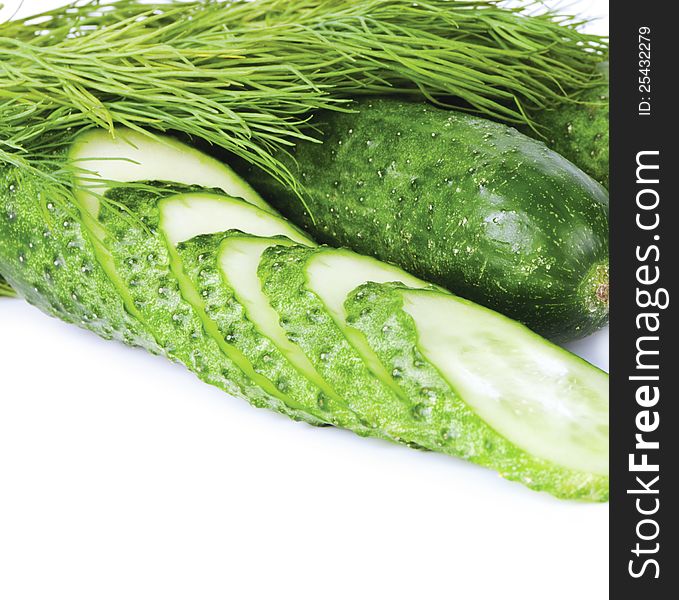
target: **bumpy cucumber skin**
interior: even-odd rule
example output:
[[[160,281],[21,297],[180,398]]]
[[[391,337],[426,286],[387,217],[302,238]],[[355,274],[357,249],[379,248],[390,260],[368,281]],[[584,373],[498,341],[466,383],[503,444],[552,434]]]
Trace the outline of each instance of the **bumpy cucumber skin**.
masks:
[[[606,83],[586,90],[576,98],[577,103],[544,110],[534,115],[535,121],[544,129],[540,131],[547,136],[547,144],[554,150],[572,162],[594,178],[607,188],[609,184],[609,110],[608,63],[602,63],[602,69],[606,74]],[[525,134],[535,136],[535,132],[524,129]]]
[[[223,390],[232,395],[248,400],[253,406],[272,409],[285,414],[296,420],[307,420],[316,423],[315,419],[289,408],[280,397],[266,391],[227,356],[222,351],[217,341],[207,333],[202,318],[183,296],[176,276],[171,269],[171,257],[160,227],[159,193],[127,186],[111,189],[106,195],[111,202],[102,205],[98,219],[106,231],[105,245],[111,252],[118,275],[131,294],[135,306],[147,327],[170,358],[182,363],[202,380]],[[209,295],[203,299],[208,303],[212,301]],[[156,188],[163,189],[159,183]]]
[[[281,319],[281,324],[286,331],[290,340],[299,345],[317,370],[342,398],[349,409],[360,417],[361,428],[357,429],[354,423],[339,418],[338,424],[361,435],[379,437],[421,449],[438,450],[438,432],[443,423],[448,421],[447,406],[439,402],[426,390],[413,396],[394,392],[389,383],[384,382],[367,367],[363,358],[346,336],[343,327],[338,326],[319,297],[309,288],[305,269],[306,265],[316,252],[327,251],[327,248],[313,249],[300,246],[270,247],[263,253],[258,272],[263,284],[263,290]]]
[[[281,212],[312,233],[319,242],[348,248],[394,263],[417,276],[518,320],[550,339],[564,341],[583,337],[603,326],[608,320],[607,279],[588,286],[583,283],[594,272],[605,275],[608,258],[608,199],[605,191],[598,183],[544,145],[504,125],[419,103],[387,99],[368,99],[355,102],[356,114],[329,112],[318,114],[314,122],[323,131],[323,144],[299,142],[288,156],[279,156],[306,187],[305,201],[313,218],[292,191],[249,165],[241,167],[251,184]]]
[[[435,367],[423,358],[418,346],[417,332],[413,319],[403,308],[403,299],[398,290],[403,288],[398,284],[385,284],[367,283],[353,291],[345,303],[349,323],[361,331],[384,365],[393,375],[394,381],[411,397],[421,397],[425,391],[447,407],[448,423],[431,433],[438,441],[437,450],[498,471],[502,477],[522,483],[532,489],[547,492],[559,498],[589,501],[608,501],[608,477],[572,470],[533,456],[517,447],[486,424],[451,388]]]
[[[14,289],[28,301],[46,313],[89,330],[106,339],[115,339],[133,346],[141,346],[156,354],[163,352],[145,327],[128,312],[120,295],[100,265],[88,232],[84,230],[74,201],[67,211],[64,202],[56,201],[56,194],[44,180],[39,180],[17,169],[6,167],[0,173],[0,268]]]
[[[238,301],[232,284],[222,275],[219,263],[222,242],[232,236],[243,237],[244,233],[234,232],[202,235],[180,243],[177,247],[185,272],[200,293],[209,296],[210,300],[205,309],[206,314],[217,326],[226,341],[238,348],[252,364],[256,372],[273,382],[280,391],[289,397],[298,409],[323,422],[334,425],[357,422],[356,416],[339,403],[336,394],[325,393],[298,371],[288,360],[272,340],[262,334],[250,319],[244,306]]]
[[[345,401],[347,407],[351,412],[360,416],[360,428],[355,433],[366,436],[390,437],[385,431],[390,423],[401,422],[404,411],[402,406],[369,370],[328,313],[318,296],[307,288],[304,267],[313,250],[302,246],[272,246],[263,253],[258,272],[265,293],[274,309],[280,316],[280,323],[286,332],[289,340],[299,346],[319,373]],[[351,428],[351,424],[337,423],[344,427]]]

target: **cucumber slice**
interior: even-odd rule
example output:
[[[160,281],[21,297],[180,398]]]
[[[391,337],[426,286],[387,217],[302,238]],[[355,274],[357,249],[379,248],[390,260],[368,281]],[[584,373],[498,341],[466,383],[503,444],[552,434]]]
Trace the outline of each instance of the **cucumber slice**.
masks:
[[[224,282],[232,288],[235,297],[241,304],[249,317],[265,337],[273,341],[283,354],[308,380],[313,382],[328,395],[336,395],[332,389],[325,383],[298,346],[289,340],[279,321],[279,317],[269,303],[261,288],[261,283],[257,275],[257,271],[263,252],[268,248],[275,245],[289,246],[294,243],[284,239],[239,237],[226,238],[221,245],[219,256],[219,266]]]
[[[357,430],[363,429],[355,414],[348,410],[335,391],[324,380],[298,346],[290,341],[279,323],[279,318],[262,292],[257,270],[261,255],[265,249],[275,245],[288,246],[295,243],[285,237],[263,238],[246,236],[239,232],[199,236],[179,244],[177,251],[182,261],[184,271],[191,279],[195,287],[211,297],[205,310],[210,319],[215,323],[223,337],[238,348],[252,363],[256,371],[274,382],[279,390],[285,392],[295,407],[328,423]]]
[[[22,170],[8,166],[0,169],[0,195],[4,204],[0,224],[0,268],[10,284],[22,297],[46,313],[89,330],[106,339],[115,339],[130,345],[143,347],[158,355],[161,350],[139,321],[130,314],[118,292],[99,263],[93,246],[77,215],[77,211],[64,202],[58,202],[63,196],[63,190],[53,188],[43,179],[37,178]]]
[[[543,340],[529,330],[500,315],[449,295],[403,291],[404,309],[413,319],[422,353],[443,375],[474,410],[497,431],[530,453],[572,469],[604,475],[608,473],[608,381],[605,374],[571,354]],[[445,323],[455,324],[450,327],[441,327]]]
[[[112,201],[101,204],[100,221],[106,236],[103,243],[110,253],[114,269],[109,273],[111,278],[130,293],[135,308],[143,321],[169,356],[179,360],[206,382],[217,386],[233,395],[243,397],[256,406],[269,408],[286,414],[292,418],[318,424],[318,420],[296,409],[293,402],[270,381],[255,371],[250,362],[236,347],[224,340],[216,326],[205,314],[205,304],[210,301],[210,295],[202,296],[184,273],[174,247],[167,244],[162,227],[164,200],[158,198],[157,192],[128,186],[109,190],[106,197]],[[177,204],[190,203],[190,193],[178,196]],[[226,203],[238,202],[256,211],[262,211],[243,201],[225,198]],[[194,211],[195,218],[200,221],[199,210]],[[130,218],[136,219],[135,226],[131,226]],[[213,202],[220,197],[212,195]],[[172,206],[172,197],[166,199]],[[226,222],[220,224],[228,230]],[[204,196],[196,194],[199,201]]]
[[[608,383],[606,374],[503,316],[452,295],[433,290],[411,290],[395,284],[380,285],[369,283],[352,292],[345,305],[350,323],[361,331],[400,387],[411,396],[427,395],[450,406],[451,421],[438,431],[438,449],[497,470],[504,476],[560,497],[599,500],[608,499]]]
[[[288,221],[263,209],[254,206],[238,198],[207,192],[192,192],[170,196],[161,200],[162,229],[170,245],[174,246],[199,235],[237,230],[256,236],[267,237],[282,235],[297,243],[308,245],[314,245],[313,241]]]
[[[115,138],[108,132],[101,129],[90,130],[78,136],[68,151],[67,162],[73,172],[73,194],[81,210],[80,219],[99,262],[110,276],[114,277],[117,269],[116,263],[104,241],[108,234],[99,219],[102,200],[114,184],[134,182],[161,181],[221,189],[230,194],[240,196],[265,211],[274,212],[248,184],[227,166],[201,152],[170,137],[161,135],[150,137],[126,128],[116,129]],[[143,323],[144,319],[136,307],[130,291],[124,286],[119,286],[118,292],[127,311]]]
[[[367,282],[385,283],[390,282],[398,282],[414,288],[428,287],[428,284],[397,267],[370,257],[360,255],[345,249],[322,248],[310,255],[305,267],[308,287],[318,296],[335,322],[344,332],[348,340],[358,352],[370,370],[397,394],[402,394],[360,331],[347,325],[344,303],[351,291]]]
[[[432,428],[422,427],[421,399],[409,397],[396,386],[383,368],[372,370],[366,363],[366,359],[347,332],[347,326],[334,318],[321,298],[310,286],[307,270],[308,263],[319,253],[344,251],[327,249],[316,250],[299,246],[283,247],[268,248],[263,254],[258,271],[264,292],[273,308],[280,316],[280,323],[289,338],[301,348],[314,367],[342,398],[348,409],[359,416],[365,433],[418,447],[435,448],[435,439],[431,434]],[[355,269],[356,264],[349,262],[344,265]],[[337,276],[343,278],[346,274],[338,272]],[[362,259],[355,254],[357,264]]]
[[[123,128],[115,130],[115,137],[103,129],[91,130],[79,136],[70,148],[68,157],[74,169],[76,194],[79,201],[94,217],[98,217],[100,200],[113,182],[163,181],[220,189],[230,196],[240,197],[268,212],[274,212],[244,179],[236,174],[231,168],[209,156],[173,138],[161,135],[150,137],[129,129]]]

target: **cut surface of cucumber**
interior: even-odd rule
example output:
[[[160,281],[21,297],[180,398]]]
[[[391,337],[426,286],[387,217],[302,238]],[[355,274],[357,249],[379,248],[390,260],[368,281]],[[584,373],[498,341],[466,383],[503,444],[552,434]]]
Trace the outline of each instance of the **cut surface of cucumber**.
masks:
[[[283,235],[295,242],[308,245],[314,243],[293,225],[281,217],[246,202],[241,199],[212,193],[188,193],[171,196],[161,200],[162,228],[170,244],[174,245],[200,235],[236,230],[249,234],[262,237],[269,237]]]
[[[224,278],[232,288],[237,299],[244,307],[249,317],[263,334],[275,343],[287,358],[309,379],[321,387],[326,387],[326,393],[334,393],[323,381],[309,360],[297,345],[290,341],[280,323],[280,317],[272,307],[263,291],[257,271],[263,252],[268,248],[275,245],[290,246],[293,242],[279,239],[244,237],[227,238],[222,244],[220,251],[220,267]]]
[[[267,249],[274,246],[289,247],[295,243],[283,238],[260,238],[248,236],[232,235],[222,241],[219,254],[219,263],[223,281],[232,289],[236,300],[244,307],[244,316],[253,323],[258,333],[272,342],[286,360],[304,379],[306,384],[314,385],[317,391],[315,398],[316,406],[336,424],[359,431],[365,429],[354,412],[347,408],[346,404],[335,390],[321,375],[299,346],[290,339],[280,323],[280,317],[270,304],[262,289],[262,285],[257,273],[262,255]],[[273,359],[269,355],[269,363]]]
[[[346,249],[323,248],[316,252],[307,263],[306,270],[310,288],[319,296],[337,321],[344,322],[346,318],[344,304],[350,292],[366,282],[382,283],[393,282],[399,282],[408,287],[417,288],[429,287],[427,283],[409,274],[398,267],[378,260],[372,257],[360,255]]]
[[[415,322],[420,352],[439,370],[454,389],[489,425],[520,448],[534,455],[571,469],[603,475],[608,474],[608,380],[605,374],[573,355],[545,341],[526,328],[492,311],[450,295],[429,291],[402,290],[403,307]]]
[[[344,304],[350,292],[367,282],[381,283],[398,282],[410,287],[417,288],[427,287],[428,284],[397,267],[370,257],[357,254],[349,250],[329,248],[322,248],[312,255],[306,265],[306,274],[309,288],[319,297],[338,326],[343,329],[347,338],[360,354],[367,365],[384,384],[400,395],[401,391],[396,387],[391,377],[365,339],[361,332],[347,324]]]
[[[242,198],[264,210],[273,211],[245,180],[236,174],[231,168],[215,159],[171,137],[160,135],[152,137],[124,128],[115,130],[115,137],[100,129],[91,130],[78,137],[72,146],[68,157],[75,169],[76,193],[81,204],[96,217],[99,210],[99,197],[104,194],[112,182],[165,181],[220,189],[229,195]],[[96,179],[103,180],[99,184]]]

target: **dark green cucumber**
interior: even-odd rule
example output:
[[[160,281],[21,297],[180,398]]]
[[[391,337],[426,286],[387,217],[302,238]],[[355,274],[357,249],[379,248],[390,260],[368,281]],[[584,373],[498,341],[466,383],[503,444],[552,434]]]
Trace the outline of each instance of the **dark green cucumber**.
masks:
[[[608,62],[601,64],[600,69],[605,75],[601,84],[585,90],[575,98],[575,102],[543,110],[532,116],[541,127],[541,132],[547,136],[547,144],[554,150],[572,162],[594,178],[607,188],[609,183],[609,109]],[[528,135],[534,136],[535,132],[524,127],[524,132]]]
[[[319,242],[343,246],[399,265],[407,271],[518,320],[547,337],[562,341],[583,337],[606,324],[608,316],[608,199],[605,190],[594,180],[541,143],[503,125],[424,104],[387,99],[357,100],[355,114],[323,112],[313,120],[323,133],[324,144],[298,143],[289,157],[279,156],[305,185],[307,211],[294,193],[262,172],[240,165],[246,179],[284,214],[313,234]]]
[[[362,332],[398,386],[411,397],[428,397],[432,406],[446,406],[448,421],[437,421],[432,436],[438,444],[435,449],[496,470],[504,477],[563,498],[603,501],[608,499],[608,398],[606,374],[499,314],[449,294],[433,290],[412,290],[397,284],[368,283],[353,291],[345,303],[348,322]],[[418,298],[430,303],[414,311],[410,305],[416,304]]]

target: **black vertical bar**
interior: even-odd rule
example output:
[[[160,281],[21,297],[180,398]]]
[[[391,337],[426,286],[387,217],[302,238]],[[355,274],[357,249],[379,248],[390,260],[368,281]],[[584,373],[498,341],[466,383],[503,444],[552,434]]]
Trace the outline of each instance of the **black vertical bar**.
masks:
[[[678,179],[677,138],[677,66],[679,34],[672,15],[675,2],[610,2],[611,162],[611,446],[610,567],[611,599],[640,598],[651,600],[679,598],[679,580],[677,516],[679,509],[679,428],[677,388],[678,361],[677,352],[678,331],[671,303],[679,301],[676,282],[679,277],[679,250],[676,211],[679,195],[674,179]],[[641,306],[649,301],[663,306],[669,296],[669,307]],[[659,470],[642,470],[644,461]],[[639,162],[646,166],[637,173]]]

